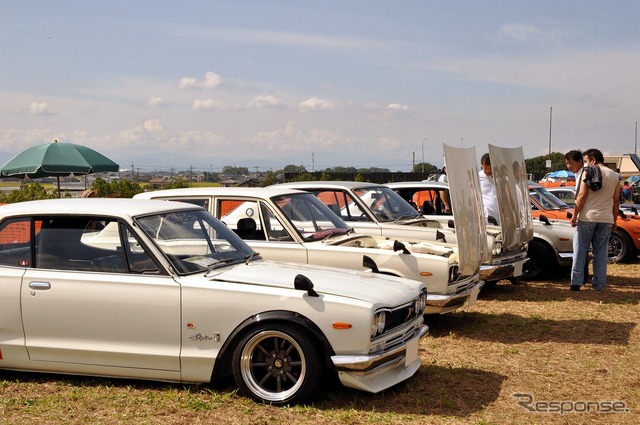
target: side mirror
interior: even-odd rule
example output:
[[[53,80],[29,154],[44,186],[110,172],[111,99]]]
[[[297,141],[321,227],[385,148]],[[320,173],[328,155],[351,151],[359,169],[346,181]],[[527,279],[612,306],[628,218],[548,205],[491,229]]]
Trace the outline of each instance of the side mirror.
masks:
[[[541,214],[538,219],[546,225],[550,225],[551,224],[548,218],[543,214]]]

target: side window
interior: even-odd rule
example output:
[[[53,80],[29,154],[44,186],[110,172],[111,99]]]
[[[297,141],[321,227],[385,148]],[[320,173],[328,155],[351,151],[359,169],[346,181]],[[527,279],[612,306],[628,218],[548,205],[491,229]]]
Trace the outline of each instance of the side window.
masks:
[[[369,217],[362,210],[351,195],[345,192],[337,190],[328,190],[315,192],[313,193],[337,215],[346,221],[370,221]]]
[[[217,202],[217,215],[223,223],[224,223],[239,236],[245,240],[265,240],[265,235],[259,218],[258,203],[255,201],[248,201],[233,199],[219,199]]]
[[[121,224],[123,227],[124,238],[127,242],[125,248],[125,253],[130,273],[147,274],[160,274],[160,269],[146,250],[129,228]]]
[[[124,225],[115,220],[90,217],[43,217],[41,221],[41,228],[36,237],[36,248],[35,267],[47,269],[90,272],[115,273],[159,273],[159,268],[133,234]]]
[[[13,219],[4,221],[0,226],[0,265],[6,266],[25,267],[29,267],[31,260],[31,239],[30,232],[31,219],[27,218]]]
[[[264,228],[268,237],[268,240],[273,241],[292,241],[293,239],[282,224],[278,219],[271,209],[265,204],[261,203],[260,205],[261,209],[261,214],[264,221]]]
[[[173,199],[176,201],[188,203],[193,205],[200,206],[208,210],[209,212],[209,200],[207,199],[195,199],[183,198],[179,198],[177,199]]]

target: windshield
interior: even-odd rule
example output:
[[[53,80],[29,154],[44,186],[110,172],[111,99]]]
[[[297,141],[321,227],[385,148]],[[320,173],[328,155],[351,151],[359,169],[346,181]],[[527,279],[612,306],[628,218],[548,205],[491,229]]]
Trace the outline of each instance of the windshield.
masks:
[[[141,228],[154,242],[172,264],[175,270],[181,274],[187,274],[210,270],[220,265],[227,264],[233,264],[257,257],[252,249],[230,229],[206,211],[202,210],[183,210],[142,217],[135,219]]]
[[[391,189],[386,187],[372,187],[366,188],[355,189],[354,192],[374,215],[380,221],[393,221],[416,218],[421,214],[400,196]]]
[[[273,197],[272,200],[289,220],[293,226],[305,241],[313,241],[322,240],[336,234],[344,234],[349,232],[349,226],[321,201],[311,193],[300,193],[298,194],[290,194]]]
[[[531,199],[537,203],[536,208],[538,208],[538,204],[543,210],[560,210],[565,209],[570,207],[547,190],[546,188],[542,187],[530,187],[529,192]]]

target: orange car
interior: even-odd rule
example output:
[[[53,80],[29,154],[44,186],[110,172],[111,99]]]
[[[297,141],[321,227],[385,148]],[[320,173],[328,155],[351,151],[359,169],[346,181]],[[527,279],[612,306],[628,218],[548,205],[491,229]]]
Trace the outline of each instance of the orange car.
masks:
[[[612,234],[609,241],[609,262],[623,262],[628,261],[636,257],[640,251],[640,216],[636,214],[624,213],[621,210],[616,221],[617,228]],[[534,182],[529,182],[529,188],[532,213],[533,217],[538,217],[543,214],[550,219],[570,220],[573,215],[573,207],[568,205],[551,193],[543,186]]]

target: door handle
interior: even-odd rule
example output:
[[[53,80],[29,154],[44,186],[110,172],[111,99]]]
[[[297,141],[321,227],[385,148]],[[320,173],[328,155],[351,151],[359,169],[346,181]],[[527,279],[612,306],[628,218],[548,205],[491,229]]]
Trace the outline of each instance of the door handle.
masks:
[[[48,282],[42,282],[34,281],[29,284],[30,288],[34,290],[48,290],[51,288],[51,284]]]

